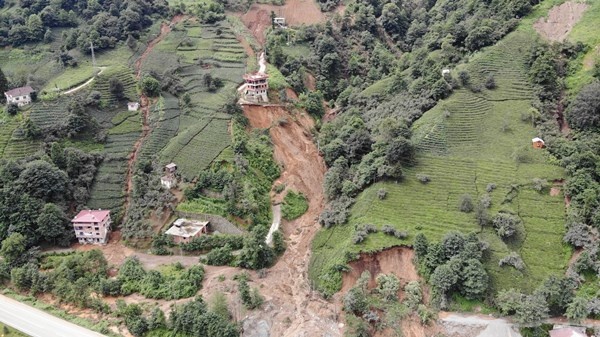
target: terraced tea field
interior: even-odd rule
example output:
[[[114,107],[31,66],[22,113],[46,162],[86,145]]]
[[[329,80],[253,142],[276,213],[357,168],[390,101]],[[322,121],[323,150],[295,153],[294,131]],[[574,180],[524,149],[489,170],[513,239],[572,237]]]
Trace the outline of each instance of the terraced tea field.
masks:
[[[341,280],[336,268],[346,263],[346,254],[362,251],[376,251],[393,245],[411,244],[417,232],[422,232],[431,240],[440,240],[447,231],[476,232],[491,245],[491,257],[486,263],[487,270],[491,272],[493,288],[500,289],[515,287],[531,290],[549,275],[563,273],[571,251],[563,245],[565,208],[563,195],[550,196],[548,189],[540,193],[532,188],[532,180],[536,177],[551,182],[565,177],[562,168],[548,164],[544,150],[531,150],[531,139],[538,135],[529,122],[521,121],[521,115],[530,109],[533,95],[527,83],[525,64],[525,52],[532,43],[533,35],[517,31],[473,58],[466,68],[475,84],[483,82],[491,73],[495,78],[498,88],[474,93],[466,89],[461,89],[429,111],[413,126],[413,139],[419,149],[418,165],[405,170],[405,179],[399,182],[376,183],[361,193],[352,209],[349,224],[320,231],[314,239],[310,275],[319,289],[335,287]],[[503,242],[491,227],[483,229],[476,223],[475,214],[460,212],[458,206],[462,195],[469,194],[475,202],[486,193],[487,184],[495,184],[496,188],[489,193],[493,202],[489,212],[492,216],[500,210],[509,210],[517,213],[522,220],[523,230],[512,242]],[[371,223],[380,228],[387,224],[409,233],[409,238],[401,240],[378,233],[369,235],[365,242],[356,245],[352,241],[356,226]],[[527,266],[523,273],[510,267],[498,267],[498,261],[512,251],[518,252]],[[425,184],[416,179],[416,174],[424,174],[430,177],[430,182]],[[382,201],[377,196],[377,190],[384,188],[388,196]]]

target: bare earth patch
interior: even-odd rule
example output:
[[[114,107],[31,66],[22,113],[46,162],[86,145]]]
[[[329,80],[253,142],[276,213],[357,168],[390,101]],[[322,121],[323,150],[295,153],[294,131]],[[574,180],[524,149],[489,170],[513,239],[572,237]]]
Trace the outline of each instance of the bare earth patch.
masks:
[[[568,35],[576,23],[580,20],[588,6],[587,4],[572,1],[568,1],[558,6],[553,7],[549,12],[547,18],[541,18],[536,22],[534,24],[534,29],[543,37],[551,41],[557,41],[559,42],[565,40]]]
[[[287,25],[292,26],[309,25],[324,22],[326,17],[314,0],[288,0],[285,5],[281,6],[264,4],[253,4],[245,14],[241,15],[241,19],[246,27],[250,30],[260,44],[264,46],[265,40],[265,30],[271,26],[271,11],[273,11],[277,17],[285,17]]]

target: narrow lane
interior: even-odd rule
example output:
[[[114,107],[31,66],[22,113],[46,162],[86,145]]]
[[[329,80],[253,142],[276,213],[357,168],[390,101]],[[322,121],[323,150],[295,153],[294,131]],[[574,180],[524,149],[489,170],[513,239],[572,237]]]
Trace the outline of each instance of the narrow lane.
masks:
[[[102,337],[103,335],[79,326],[12,299],[0,294],[0,321],[24,333],[33,337]]]

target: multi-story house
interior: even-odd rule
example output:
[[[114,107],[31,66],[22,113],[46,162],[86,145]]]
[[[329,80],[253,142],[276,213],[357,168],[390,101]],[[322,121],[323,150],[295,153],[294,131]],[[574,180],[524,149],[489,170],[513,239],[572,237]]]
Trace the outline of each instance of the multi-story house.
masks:
[[[110,216],[110,211],[106,210],[83,210],[70,222],[72,222],[76,236],[80,244],[85,244],[89,243],[96,244],[106,244],[108,241],[108,234],[110,230],[111,221]]]

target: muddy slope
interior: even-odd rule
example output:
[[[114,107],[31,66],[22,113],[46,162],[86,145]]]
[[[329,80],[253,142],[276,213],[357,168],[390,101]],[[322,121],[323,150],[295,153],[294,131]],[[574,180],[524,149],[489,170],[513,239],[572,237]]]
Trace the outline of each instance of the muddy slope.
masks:
[[[301,192],[309,198],[309,209],[302,217],[290,222],[283,222],[281,227],[287,240],[287,250],[274,267],[270,268],[266,277],[262,279],[255,279],[255,283],[260,289],[266,300],[263,311],[253,313],[245,322],[244,336],[341,336],[341,332],[337,324],[335,305],[323,300],[310,290],[307,272],[310,255],[310,244],[316,232],[321,226],[316,222],[324,204],[322,185],[326,167],[310,135],[310,130],[314,124],[312,119],[304,113],[291,114],[281,107],[275,106],[244,106],[244,112],[253,128],[269,128],[274,147],[274,157],[282,166],[282,175],[275,184],[284,183],[287,187]],[[278,123],[285,118],[287,123]]]
[[[558,6],[553,7],[549,12],[547,18],[540,18],[534,25],[534,29],[543,37],[551,41],[559,41],[557,42],[564,41],[574,26],[582,17],[588,6],[587,4],[572,1],[568,1]]]

